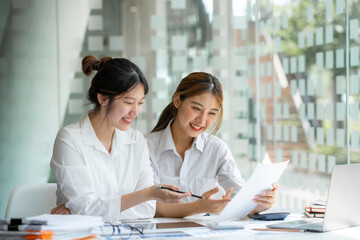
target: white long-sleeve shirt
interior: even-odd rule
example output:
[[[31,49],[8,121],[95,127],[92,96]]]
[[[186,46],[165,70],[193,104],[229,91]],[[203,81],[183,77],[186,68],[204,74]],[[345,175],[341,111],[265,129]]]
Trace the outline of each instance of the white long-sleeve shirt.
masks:
[[[226,190],[233,187],[233,196],[238,192],[245,182],[240,173],[237,167],[234,159],[226,143],[218,137],[210,135],[206,133],[202,133],[194,139],[192,146],[185,152],[184,159],[177,153],[171,132],[170,123],[166,128],[160,131],[152,133],[146,136],[148,144],[151,161],[154,171],[154,180],[156,184],[172,184],[180,187],[181,191],[192,191],[195,195],[200,195],[216,186],[216,179],[221,187]],[[181,199],[181,202],[191,202],[197,198],[189,197]],[[223,194],[218,194],[215,198],[219,198]]]
[[[54,144],[53,154],[50,165],[56,177],[57,183],[57,205],[65,203],[65,206],[70,209],[72,214],[77,214],[103,216],[106,221],[116,221],[120,219],[125,219],[146,218],[153,217],[155,212],[155,202],[151,201],[145,202],[124,211],[120,213],[121,203],[121,196],[144,188],[153,185],[153,173],[150,165],[148,149],[146,141],[143,135],[139,132],[133,129],[126,131],[115,130],[112,143],[111,154],[107,151],[101,142],[97,137],[87,114],[86,114],[82,120],[68,125],[63,128],[59,131]]]

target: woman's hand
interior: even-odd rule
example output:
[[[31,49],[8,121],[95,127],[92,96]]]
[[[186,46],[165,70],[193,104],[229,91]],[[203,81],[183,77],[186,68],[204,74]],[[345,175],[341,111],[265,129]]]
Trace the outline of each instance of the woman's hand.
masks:
[[[253,201],[258,204],[257,206],[249,215],[258,213],[266,210],[272,207],[272,206],[275,202],[276,198],[276,192],[279,188],[279,185],[275,184],[272,184],[273,188],[274,189],[263,192],[260,194],[256,195]]]
[[[51,214],[69,215],[71,214],[70,210],[67,208],[66,208],[65,204],[61,204],[63,205],[60,205],[56,207],[51,210]]]
[[[227,204],[227,203],[231,201],[231,198],[229,198],[234,188],[230,188],[230,189],[226,191],[225,195],[222,196],[222,199],[211,199],[211,196],[215,194],[219,191],[219,187],[216,187],[206,192],[202,195],[203,199],[197,200],[196,202],[198,205],[202,210],[202,212],[214,214],[220,214]]]
[[[156,186],[162,186],[168,188],[169,188],[175,191],[179,191],[179,187],[173,185],[161,184],[159,185],[154,185],[148,188],[150,196],[150,199],[155,200],[159,202],[166,203],[178,203],[180,199],[190,196],[192,194],[189,192],[183,193],[179,193],[164,189],[160,189]]]

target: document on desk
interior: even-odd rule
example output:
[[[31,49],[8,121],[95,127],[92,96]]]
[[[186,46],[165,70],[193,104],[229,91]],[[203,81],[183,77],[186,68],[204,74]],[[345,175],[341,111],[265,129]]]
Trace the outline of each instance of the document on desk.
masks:
[[[285,169],[289,161],[284,162],[271,164],[263,164],[259,163],[256,167],[253,173],[250,178],[246,183],[230,202],[227,205],[218,217],[213,221],[220,222],[234,219],[238,219],[246,216],[258,205],[252,200],[256,197],[254,196],[263,192],[263,191],[272,189],[272,184],[277,182]]]

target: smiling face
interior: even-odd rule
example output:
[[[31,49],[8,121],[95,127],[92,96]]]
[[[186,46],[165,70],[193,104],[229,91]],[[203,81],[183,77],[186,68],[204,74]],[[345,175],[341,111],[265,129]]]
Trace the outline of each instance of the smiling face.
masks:
[[[125,131],[129,129],[132,122],[138,115],[141,111],[145,95],[144,92],[144,88],[142,84],[138,84],[138,85],[128,92],[123,95],[115,97],[110,107],[110,109],[106,117],[107,120],[110,126],[117,128],[122,131]]]
[[[217,115],[220,110],[220,105],[215,96],[211,93],[205,93],[200,95],[189,97],[181,101],[179,96],[175,96],[173,101],[178,111],[172,127],[174,129],[181,130],[175,132],[184,134],[189,137],[193,138],[204,132],[210,128],[216,119]]]

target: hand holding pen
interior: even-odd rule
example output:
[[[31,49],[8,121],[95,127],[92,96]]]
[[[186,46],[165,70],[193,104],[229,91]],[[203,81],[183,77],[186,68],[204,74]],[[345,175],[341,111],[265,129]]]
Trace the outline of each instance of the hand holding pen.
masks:
[[[204,213],[219,214],[224,208],[231,199],[230,196],[233,190],[233,188],[228,189],[226,192],[222,197],[222,199],[212,199],[211,197],[218,192],[220,188],[216,187],[202,194],[202,196],[195,195],[188,192],[184,193],[177,188],[177,187],[169,189],[169,185],[165,185],[161,184],[163,185],[158,185],[156,186],[160,191],[181,194],[190,194],[189,195],[200,199],[198,200],[193,202],[187,207],[193,208],[196,213]]]
[[[159,185],[156,187],[159,189],[163,189],[168,190],[173,192],[182,193],[182,194],[187,193],[182,191],[172,189],[172,188],[167,187]],[[204,197],[200,196],[194,194],[192,194],[189,196],[195,197],[200,199],[204,199],[202,198]]]
[[[153,185],[153,199],[160,202],[167,203],[178,203],[180,199],[190,196],[192,194],[189,192],[183,192],[179,191],[179,187],[172,185],[160,184],[162,185]]]

